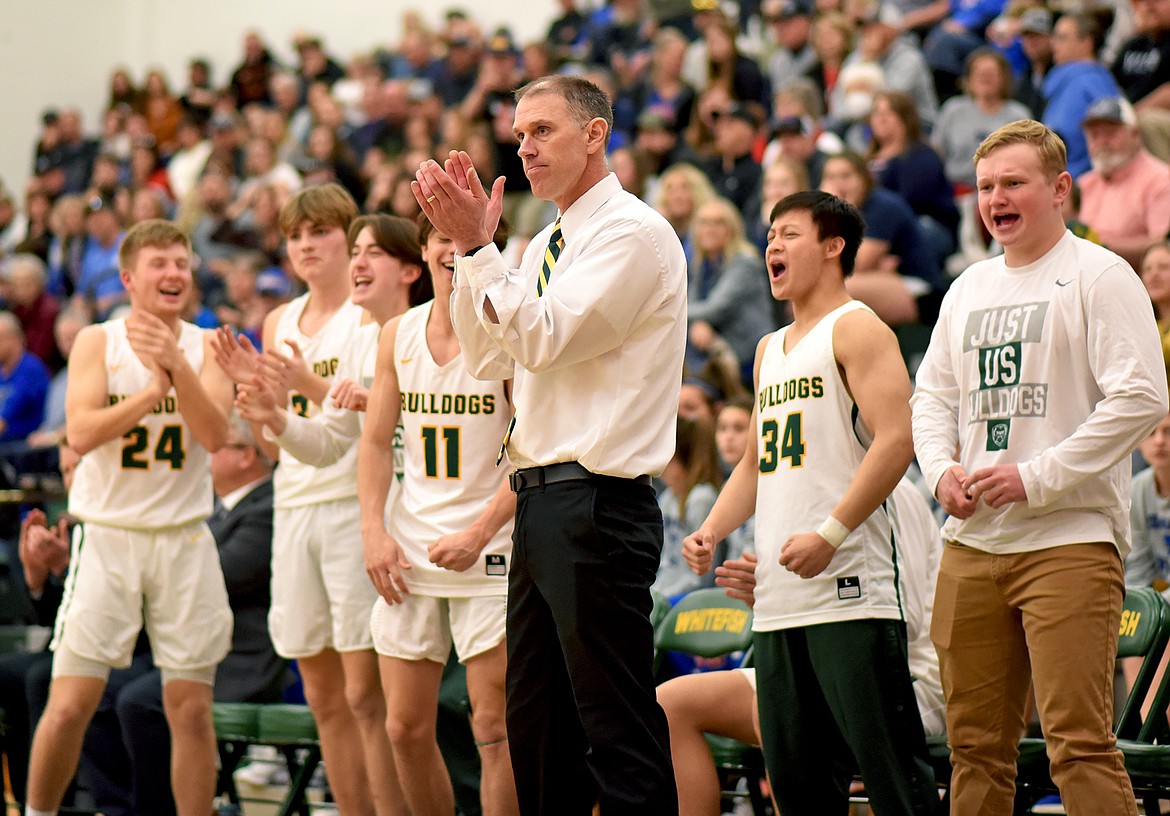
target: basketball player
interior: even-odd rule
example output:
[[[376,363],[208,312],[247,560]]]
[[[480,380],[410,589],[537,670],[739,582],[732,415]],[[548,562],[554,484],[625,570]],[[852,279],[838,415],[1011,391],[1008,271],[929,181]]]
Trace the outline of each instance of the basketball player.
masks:
[[[760,726],[766,762],[780,812],[792,816],[846,811],[851,776],[859,769],[876,814],[933,814],[938,802],[908,668],[906,622],[897,585],[900,558],[895,524],[885,503],[912,459],[908,376],[893,334],[867,307],[847,296],[843,279],[851,274],[865,226],[856,208],[823,192],[802,192],[781,200],[772,211],[767,258],[773,296],[792,303],[794,323],[760,340],[755,365],[757,392],[754,421],[757,431],[705,522],[684,547],[708,553],[696,566],[706,572],[714,546],[755,512],[759,573],[754,622]]]
[[[369,616],[376,594],[365,578],[360,541],[360,517],[356,499],[356,451],[355,447],[331,466],[318,468],[285,453],[274,476],[274,516],[272,598],[269,627],[278,654],[298,661],[307,700],[316,720],[327,777],[341,813],[367,816],[405,813],[385,726],[385,708],[369,627]],[[280,404],[302,417],[320,413],[338,365],[357,341],[362,310],[350,300],[348,228],[358,211],[350,195],[334,183],[298,191],[282,208],[280,222],[296,274],[307,284],[308,292],[268,314],[263,327],[264,357],[244,345],[231,345],[218,338],[217,351],[227,371],[239,385],[254,384],[259,373],[273,384]]]
[[[121,279],[130,299],[130,315],[82,329],[72,352],[66,403],[67,437],[81,457],[70,496],[69,511],[84,523],[75,534],[71,571],[56,624],[52,683],[47,708],[38,727],[31,752],[27,813],[55,814],[77,767],[83,736],[100,700],[111,668],[128,666],[138,633],[145,623],[156,665],[162,670],[164,706],[172,734],[172,782],[177,812],[183,816],[204,816],[211,811],[215,783],[216,745],[211,713],[215,669],[230,647],[232,619],[215,543],[204,521],[213,511],[208,454],[225,443],[232,385],[214,359],[209,333],[179,319],[193,288],[189,239],[169,221],[146,220],[129,230],[118,253]]]
[[[452,644],[466,669],[473,731],[482,762],[481,799],[485,816],[519,814],[505,729],[505,625],[514,497],[497,462],[497,452],[511,417],[508,382],[476,380],[466,371],[449,313],[455,252],[454,243],[421,217],[418,237],[434,285],[435,299],[387,323],[382,335],[357,468],[367,571],[380,596],[370,618],[387,702],[388,727],[408,804],[414,816],[449,816],[455,809],[452,786],[436,741],[435,721],[440,681]],[[393,476],[391,438],[400,420],[403,426],[405,475],[384,523],[387,497]]]

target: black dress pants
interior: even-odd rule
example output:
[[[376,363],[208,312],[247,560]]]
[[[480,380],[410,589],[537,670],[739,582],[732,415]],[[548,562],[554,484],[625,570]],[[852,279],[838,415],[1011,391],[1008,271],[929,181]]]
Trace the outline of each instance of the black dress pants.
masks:
[[[652,673],[653,637],[649,588],[655,578],[663,544],[662,520],[652,487],[629,480],[599,476],[519,491],[512,567],[510,572],[507,629],[507,722],[512,760],[522,816],[572,816],[589,813],[598,800],[604,816],[677,816],[677,802],[665,715],[657,703]]]

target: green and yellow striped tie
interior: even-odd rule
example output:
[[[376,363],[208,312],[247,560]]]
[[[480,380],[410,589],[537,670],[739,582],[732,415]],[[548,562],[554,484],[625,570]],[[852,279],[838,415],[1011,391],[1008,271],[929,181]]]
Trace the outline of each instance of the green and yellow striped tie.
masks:
[[[537,294],[539,298],[548,286],[552,271],[564,246],[564,241],[561,229],[560,219],[558,218],[554,225],[554,229],[550,237],[549,245],[546,250],[542,267],[537,283]]]

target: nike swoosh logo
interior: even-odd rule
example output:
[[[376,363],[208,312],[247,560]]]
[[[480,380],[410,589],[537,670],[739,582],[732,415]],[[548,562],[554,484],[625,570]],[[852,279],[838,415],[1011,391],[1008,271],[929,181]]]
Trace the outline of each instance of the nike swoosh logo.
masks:
[[[1064,287],[1070,284],[1073,281],[1062,281],[1058,279],[1055,282],[1057,286]]]
[[[117,370],[121,368],[123,364],[108,364],[108,370],[112,372]]]
[[[407,358],[403,359],[399,359],[399,364],[407,364],[413,361],[413,358]]]

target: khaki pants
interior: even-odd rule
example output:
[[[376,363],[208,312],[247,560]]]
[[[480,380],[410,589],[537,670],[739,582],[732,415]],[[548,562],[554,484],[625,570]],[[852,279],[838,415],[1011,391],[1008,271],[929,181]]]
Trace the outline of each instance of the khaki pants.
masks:
[[[993,555],[949,541],[941,559],[931,631],[939,656],[947,707],[948,739],[952,749],[952,816],[995,816],[1012,813],[1018,742],[1025,729],[1025,704],[1031,679],[1055,780],[1069,816],[1137,814],[1133,793],[1112,733],[1114,664],[1124,588],[1121,558],[1111,543],[1075,544],[1021,554]]]

